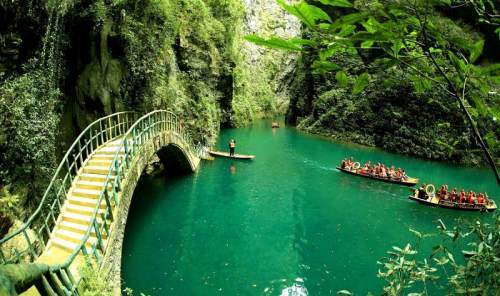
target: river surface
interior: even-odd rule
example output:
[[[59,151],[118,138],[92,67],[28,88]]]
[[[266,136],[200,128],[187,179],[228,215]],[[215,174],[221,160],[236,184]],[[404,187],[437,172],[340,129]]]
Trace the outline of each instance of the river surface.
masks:
[[[410,176],[418,176],[422,181],[487,192],[491,196],[499,196],[500,192],[489,170],[456,166],[444,163],[411,158],[375,149],[340,143],[302,133],[292,128],[270,129],[270,121],[260,121],[247,128],[222,130],[218,144],[219,149],[225,149],[229,138],[237,139],[237,152],[257,155],[254,161],[237,161],[219,158],[214,161],[204,161],[197,173],[181,176],[143,177],[134,194],[126,228],[122,262],[122,275],[125,287],[151,295],[280,295],[282,289],[296,282],[302,282],[311,295],[335,295],[338,290],[346,289],[365,296],[370,291],[377,295],[384,283],[377,276],[377,261],[394,245],[402,246],[415,240],[409,228],[427,233],[436,231],[436,221],[440,218],[449,225],[456,223],[454,218],[491,219],[491,214],[472,213],[427,207],[408,200],[408,188],[374,181],[338,172],[334,167],[343,157],[352,156],[363,162],[369,160],[404,167]]]

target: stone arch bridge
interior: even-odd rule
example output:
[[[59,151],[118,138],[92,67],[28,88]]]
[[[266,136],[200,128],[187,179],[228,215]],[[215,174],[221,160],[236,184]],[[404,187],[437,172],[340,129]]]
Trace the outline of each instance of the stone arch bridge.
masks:
[[[135,112],[120,112],[98,119],[86,128],[67,151],[49,185],[38,208],[25,224],[0,240],[0,274],[3,268],[9,275],[9,268],[23,262],[32,262],[27,277],[14,284],[14,289],[18,293],[24,292],[30,295],[79,295],[79,287],[84,276],[81,273],[82,267],[98,268],[109,263],[116,252],[121,252],[121,241],[131,198],[136,185],[145,167],[153,156],[159,151],[160,157],[185,170],[195,172],[200,162],[200,149],[196,149],[178,118],[170,111],[158,110],[139,117]],[[10,272],[11,279],[17,280]]]

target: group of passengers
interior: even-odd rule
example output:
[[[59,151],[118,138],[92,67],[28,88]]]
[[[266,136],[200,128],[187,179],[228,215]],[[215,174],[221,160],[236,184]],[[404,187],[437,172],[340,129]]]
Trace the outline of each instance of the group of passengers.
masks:
[[[344,158],[341,162],[341,166],[339,166],[343,169],[351,170],[355,169],[355,162],[353,161],[353,157],[349,157],[351,158]]]
[[[398,180],[405,180],[409,177],[406,174],[405,170],[401,169],[402,168],[395,169],[395,166],[393,165],[389,167],[381,163],[377,163],[376,165],[372,165],[370,160],[363,165],[365,166],[360,167],[359,163],[354,162],[352,157],[348,159],[343,159],[341,163],[341,168],[351,170],[363,175],[367,175],[376,177],[380,178],[384,178]]]
[[[484,205],[489,203],[488,197],[483,193],[477,193],[477,194],[473,191],[465,192],[464,188],[458,193],[457,188],[453,188],[450,192],[447,185],[441,185],[436,194],[440,201],[448,201],[454,203],[462,204],[479,205]],[[425,183],[418,189],[418,197],[422,198],[423,195],[425,199],[427,195],[426,190],[426,185]]]

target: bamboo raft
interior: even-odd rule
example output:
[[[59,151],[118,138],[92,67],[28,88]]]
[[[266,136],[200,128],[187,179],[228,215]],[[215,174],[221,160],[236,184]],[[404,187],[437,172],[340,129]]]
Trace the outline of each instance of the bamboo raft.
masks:
[[[357,170],[343,169],[340,167],[335,167],[342,172],[353,175],[371,179],[384,182],[389,183],[397,184],[407,186],[414,186],[418,183],[418,179],[409,177],[403,180],[403,179],[384,178],[366,174],[358,173],[359,169]]]
[[[497,209],[497,205],[493,200],[489,199],[489,202],[482,205],[476,204],[462,203],[454,202],[447,200],[440,200],[437,196],[433,194],[429,196],[425,199],[418,198],[418,190],[415,190],[414,194],[409,196],[409,199],[413,200],[426,205],[445,208],[458,210],[471,211],[494,211]]]
[[[255,157],[255,155],[250,155],[234,154],[232,157],[228,152],[214,151],[209,151],[209,154],[215,156],[219,157],[223,157],[235,159],[250,160],[254,159]]]

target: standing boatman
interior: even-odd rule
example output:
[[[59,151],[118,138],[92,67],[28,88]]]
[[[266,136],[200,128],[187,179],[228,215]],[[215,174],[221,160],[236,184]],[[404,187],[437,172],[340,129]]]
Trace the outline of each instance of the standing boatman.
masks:
[[[229,153],[230,157],[234,157],[234,154],[236,145],[236,141],[233,139],[232,138],[229,142]]]

